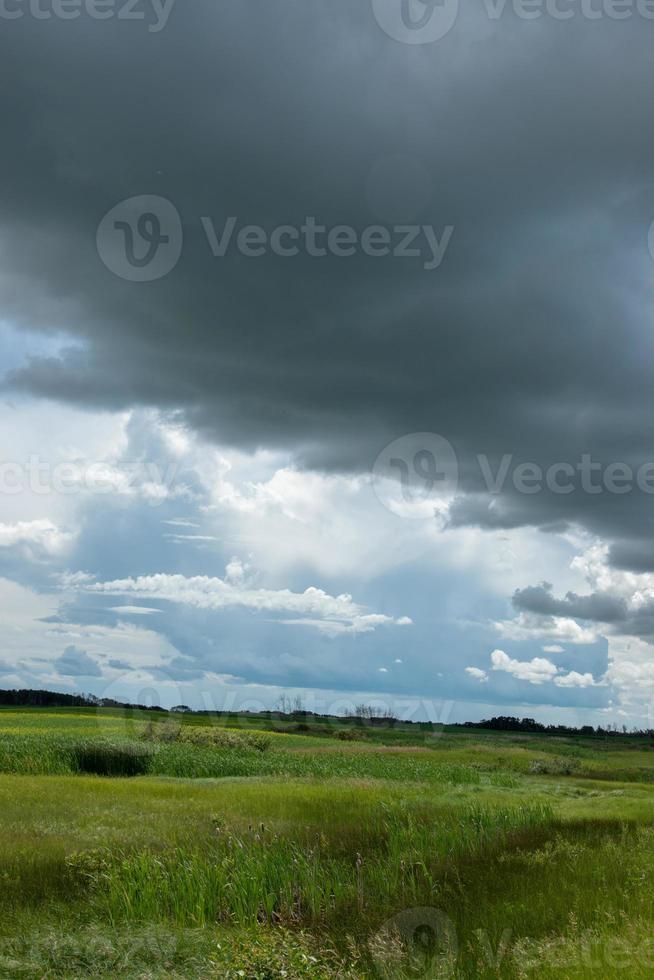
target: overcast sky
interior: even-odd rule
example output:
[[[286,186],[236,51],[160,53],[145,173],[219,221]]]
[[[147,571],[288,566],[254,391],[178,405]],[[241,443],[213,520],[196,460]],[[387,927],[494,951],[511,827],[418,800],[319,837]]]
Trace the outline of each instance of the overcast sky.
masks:
[[[537,8],[485,0],[437,5],[416,0],[274,0],[268,3],[198,0],[105,4],[7,1],[0,9],[0,102],[4,147],[0,163],[0,347],[3,415],[0,480],[0,687],[37,686],[212,707],[273,704],[281,692],[300,692],[319,709],[377,696],[397,712],[447,720],[513,712],[555,721],[649,725],[654,685],[654,258],[654,139],[648,98],[654,25],[645,0],[615,9],[610,0],[562,0]]]

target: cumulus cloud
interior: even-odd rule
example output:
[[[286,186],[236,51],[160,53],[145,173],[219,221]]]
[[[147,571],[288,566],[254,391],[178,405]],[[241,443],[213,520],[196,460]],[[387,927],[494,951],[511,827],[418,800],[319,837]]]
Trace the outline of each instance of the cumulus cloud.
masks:
[[[649,727],[654,727],[654,649],[650,643],[633,636],[611,636],[609,640],[609,664],[605,679],[615,693],[616,706],[646,717]]]
[[[468,675],[482,683],[488,682],[488,676],[487,672],[479,668],[470,666],[465,668],[465,670]]]
[[[552,585],[548,582],[541,585],[517,590],[513,597],[513,604],[516,609],[547,616],[562,618],[572,618],[607,623],[614,623],[625,619],[627,611],[625,599],[607,592],[597,592],[586,595],[580,595],[569,591],[563,599],[557,599],[552,593]]]
[[[573,619],[569,618],[528,613],[521,613],[513,619],[501,621],[494,623],[495,628],[503,638],[518,642],[527,640],[549,638],[575,645],[588,645],[596,642],[599,634],[594,628],[581,626]]]
[[[87,591],[109,595],[134,596],[143,599],[158,599],[202,609],[215,611],[238,608],[271,614],[296,614],[291,618],[280,619],[282,624],[311,626],[329,635],[372,632],[378,627],[391,625],[406,626],[412,622],[408,617],[395,618],[386,614],[368,613],[347,594],[332,596],[321,589],[310,587],[300,594],[287,589],[277,590],[250,587],[245,580],[245,568],[234,558],[228,565],[225,578],[202,576],[189,577],[162,573],[158,574],[105,582],[97,582],[85,587]]]
[[[582,688],[595,686],[596,682],[592,674],[587,672],[582,674],[576,671],[572,671],[568,673],[558,676],[554,679],[554,683],[560,687],[575,687]]]
[[[541,684],[546,681],[553,680],[559,669],[550,661],[544,658],[534,658],[528,662],[521,662],[511,658],[504,652],[500,650],[494,650],[491,654],[491,662],[493,671],[501,671],[509,673],[518,679],[527,681],[533,684]]]
[[[23,521],[10,524],[0,523],[0,548],[9,548],[19,545],[33,546],[40,551],[48,553],[59,553],[71,539],[71,535],[59,528],[48,519],[25,522]]]
[[[536,657],[529,661],[520,661],[509,657],[504,651],[494,650],[491,654],[492,670],[508,673],[519,680],[525,681],[533,685],[540,685],[547,682],[553,682],[556,686],[564,688],[582,688],[596,685],[592,674],[573,671],[566,673],[548,659]]]

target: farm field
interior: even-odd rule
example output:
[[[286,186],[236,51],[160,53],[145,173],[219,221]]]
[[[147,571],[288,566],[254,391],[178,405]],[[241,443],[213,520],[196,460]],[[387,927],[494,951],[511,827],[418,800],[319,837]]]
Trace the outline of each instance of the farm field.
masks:
[[[647,740],[548,737],[486,732],[364,729],[344,739],[341,728],[278,732],[252,718],[221,725],[193,715],[179,719],[107,709],[0,710],[0,977],[265,978],[445,978],[654,977],[654,756]]]

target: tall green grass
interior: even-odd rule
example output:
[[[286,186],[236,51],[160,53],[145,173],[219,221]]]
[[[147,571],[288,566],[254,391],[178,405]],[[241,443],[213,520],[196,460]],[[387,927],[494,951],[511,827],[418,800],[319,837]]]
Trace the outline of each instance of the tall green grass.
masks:
[[[536,830],[541,834],[553,821],[553,812],[545,805],[527,805],[491,810],[469,804],[448,819],[437,821],[417,817],[405,806],[384,806],[363,833],[376,845],[363,848],[366,853],[345,849],[339,839],[331,840],[318,833],[307,843],[260,825],[242,833],[216,823],[212,837],[186,845],[132,853],[130,849],[82,854],[69,860],[68,869],[92,885],[93,896],[112,921],[170,921],[182,926],[200,926],[221,921],[245,925],[281,923],[312,925],[339,922],[393,911],[399,904],[422,904],[432,896],[439,876],[451,863],[503,846]]]
[[[269,748],[268,736],[251,733],[225,733],[208,729],[208,737],[198,736],[150,741],[146,752],[138,741],[98,736],[94,741],[58,734],[3,735],[0,739],[0,773],[58,775],[95,771],[100,775],[121,774],[101,768],[100,756],[141,758],[142,762],[141,774],[186,778],[257,777],[261,776],[380,779],[399,781],[428,781],[465,785],[480,784],[480,770],[472,765],[444,762],[428,753],[404,753],[354,752],[339,747],[327,752],[298,752],[277,746],[284,745],[283,736]],[[99,767],[93,768],[91,762],[95,755]],[[137,775],[135,760],[134,772],[126,771],[125,775]]]

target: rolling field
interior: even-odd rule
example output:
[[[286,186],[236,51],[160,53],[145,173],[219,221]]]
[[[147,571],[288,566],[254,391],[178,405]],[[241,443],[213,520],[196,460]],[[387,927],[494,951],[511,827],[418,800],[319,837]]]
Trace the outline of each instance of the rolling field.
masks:
[[[351,740],[334,731],[276,732],[262,720],[220,726],[195,716],[174,721],[143,713],[82,709],[0,710],[0,977],[264,978],[437,977],[565,978],[654,977],[654,756],[647,741],[565,738],[447,730],[443,732],[364,730]]]

